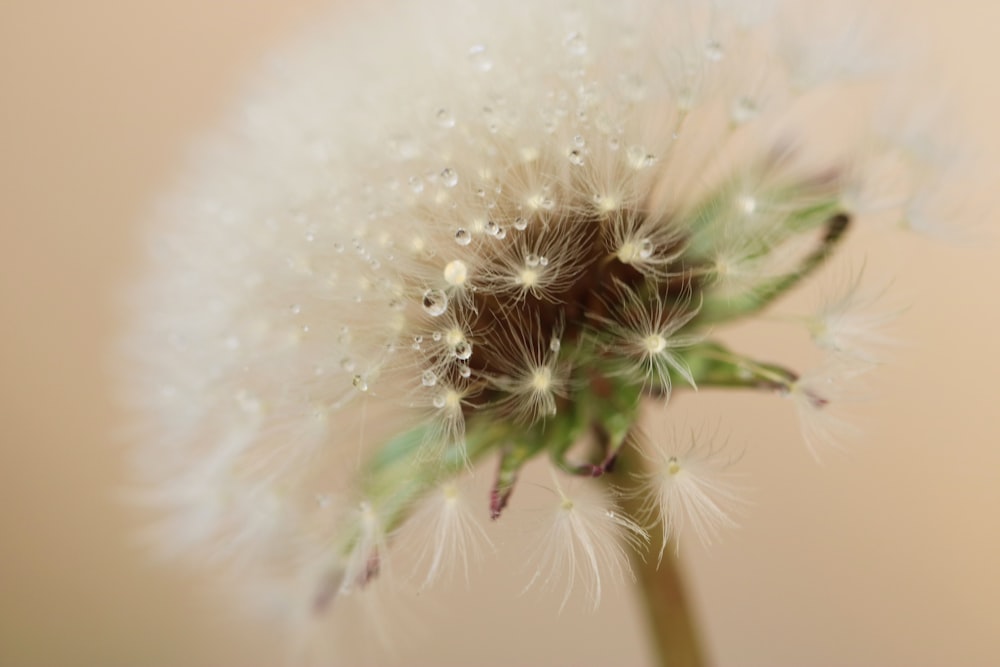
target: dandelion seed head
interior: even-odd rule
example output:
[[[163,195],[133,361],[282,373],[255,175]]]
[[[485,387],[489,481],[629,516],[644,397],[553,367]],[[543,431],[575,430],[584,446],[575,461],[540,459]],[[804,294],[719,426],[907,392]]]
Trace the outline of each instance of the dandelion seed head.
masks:
[[[359,594],[386,568],[394,536],[414,520],[434,537],[423,550],[430,584],[453,562],[464,570],[480,537],[451,481],[490,458],[500,459],[489,510],[498,517],[526,460],[547,452],[561,470],[608,476],[646,397],[668,397],[677,386],[734,386],[784,393],[802,416],[810,447],[838,437],[821,408],[841,395],[811,377],[739,356],[711,337],[717,328],[759,314],[827,259],[848,229],[872,209],[920,229],[947,215],[952,199],[928,189],[946,154],[906,124],[889,138],[880,89],[857,92],[858,77],[878,77],[886,63],[857,48],[865,35],[833,14],[820,24],[796,3],[768,2],[528,2],[467,4],[436,0],[431,5],[397,5],[392,18],[364,9],[349,22],[331,21],[274,60],[217,133],[205,140],[151,227],[148,274],[135,290],[136,321],[128,337],[129,397],[145,435],[137,466],[151,492],[144,497],[166,515],[159,542],[208,555],[199,560],[237,563],[247,579],[268,579],[298,609],[315,607],[314,600]],[[601,595],[601,569],[627,571],[620,542],[642,544],[644,528],[593,490],[559,491],[536,579],[580,578],[595,600]],[[686,523],[705,541],[730,522],[731,488],[700,448],[669,450],[646,455],[652,471],[641,479],[649,525],[662,524],[665,544]],[[820,307],[811,329],[818,343],[839,352],[875,344],[867,298],[853,289]],[[577,461],[572,440],[600,434],[597,458]],[[853,116],[824,141],[831,117],[847,104]]]

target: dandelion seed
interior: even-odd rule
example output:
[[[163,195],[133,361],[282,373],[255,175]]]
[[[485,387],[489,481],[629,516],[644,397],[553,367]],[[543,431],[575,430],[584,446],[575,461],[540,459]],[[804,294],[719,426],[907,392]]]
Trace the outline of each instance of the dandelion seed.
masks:
[[[736,526],[732,516],[732,508],[740,502],[733,487],[727,478],[727,470],[733,461],[723,456],[721,447],[712,441],[712,435],[693,431],[683,436],[675,433],[669,441],[653,444],[648,435],[636,431],[634,435],[641,454],[651,465],[651,471],[640,475],[641,483],[636,493],[641,500],[646,521],[663,526],[658,559],[662,560],[668,541],[673,539],[678,550],[680,546],[679,536],[685,525],[689,525],[705,546],[718,539],[719,529]]]
[[[602,574],[618,578],[630,573],[626,548],[641,547],[648,539],[648,535],[633,521],[621,513],[605,494],[584,491],[567,493],[554,478],[556,500],[543,527],[544,535],[540,536],[537,551],[533,561],[537,563],[535,572],[525,589],[538,585],[545,589],[552,589],[563,583],[566,588],[559,609],[564,609],[577,582],[581,581],[593,609],[598,607],[602,594]]]
[[[470,564],[479,559],[484,548],[494,548],[482,526],[477,523],[457,483],[448,481],[426,499],[407,524],[408,534],[400,539],[418,543],[417,568],[427,569],[420,588],[427,588],[438,580],[451,574],[456,567],[461,571],[468,586]]]
[[[853,359],[870,364],[877,360],[876,351],[890,344],[892,340],[880,331],[888,323],[898,315],[898,311],[877,311],[877,304],[886,290],[871,291],[864,288],[862,281],[863,269],[840,289],[839,293],[826,296],[815,315],[807,321],[813,339],[821,347],[848,359]]]
[[[690,386],[695,387],[696,383],[684,360],[678,354],[678,350],[692,346],[700,339],[696,336],[676,334],[698,314],[699,306],[691,304],[691,292],[682,293],[676,302],[668,305],[659,294],[645,295],[625,285],[618,285],[611,318],[598,321],[603,330],[602,335],[607,335],[611,347],[624,364],[624,372],[669,398],[673,383],[671,377],[673,373],[684,379]]]

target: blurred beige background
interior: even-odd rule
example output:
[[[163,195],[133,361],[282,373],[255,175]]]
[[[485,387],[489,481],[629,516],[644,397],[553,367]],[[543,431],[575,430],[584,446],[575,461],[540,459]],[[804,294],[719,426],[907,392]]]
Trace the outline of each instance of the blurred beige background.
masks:
[[[140,519],[115,499],[126,478],[106,369],[116,328],[115,293],[139,263],[132,234],[153,196],[179,164],[185,145],[225,104],[244,69],[325,5],[324,0],[0,0],[0,666],[68,665],[274,665],[283,655],[275,632],[240,618],[193,574],[154,564],[128,541]],[[870,403],[856,410],[866,436],[818,466],[807,455],[788,405],[764,396],[702,396],[679,403],[695,417],[727,411],[726,423],[747,453],[741,463],[754,498],[739,529],[709,551],[692,545],[682,554],[718,665],[1000,665],[1000,354],[996,353],[1000,256],[995,245],[956,246],[896,235],[859,236],[850,241],[857,258],[864,253],[875,276],[896,275],[892,294],[914,303],[895,329],[907,342],[878,376]],[[395,663],[415,665],[643,665],[647,660],[640,619],[628,595],[610,595],[599,613],[555,613],[532,595],[518,597],[523,577],[494,560],[473,578],[471,589],[438,593],[438,619],[427,633],[418,629]],[[924,36],[964,120],[994,159],[1000,156],[1000,103],[996,73],[1000,4],[979,0],[884,3]],[[747,332],[743,349],[766,349],[766,333]]]

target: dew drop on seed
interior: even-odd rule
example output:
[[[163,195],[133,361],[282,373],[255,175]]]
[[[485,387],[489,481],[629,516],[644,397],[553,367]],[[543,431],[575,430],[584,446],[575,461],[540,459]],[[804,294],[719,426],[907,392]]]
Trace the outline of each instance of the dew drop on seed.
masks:
[[[586,143],[585,138],[581,135],[575,135],[573,139],[574,145],[579,148],[583,148]]]
[[[543,267],[547,266],[549,263],[549,259],[544,256],[540,256],[539,259],[539,264]]]
[[[588,49],[586,41],[582,33],[578,32],[572,32],[566,38],[564,44],[570,53],[575,56],[582,56],[586,54]]]
[[[738,196],[737,202],[739,209],[747,216],[753,215],[756,211],[758,206],[757,201],[753,196],[747,195]]]
[[[437,377],[435,373],[431,370],[425,370],[422,374],[421,378],[421,382],[424,387],[430,387],[434,386],[437,382]]]
[[[464,361],[469,359],[472,354],[472,346],[468,342],[462,341],[457,344],[454,349],[454,356],[458,359]]]
[[[458,228],[455,233],[454,237],[456,242],[461,246],[466,246],[470,244],[472,239],[472,236],[470,232],[464,228]]]
[[[657,160],[656,156],[649,153],[641,146],[630,146],[627,151],[627,155],[629,162],[634,169],[641,169],[646,168],[655,164]]]
[[[432,403],[434,407],[440,409],[445,407],[446,403],[446,399],[443,393],[439,393],[432,399]]]
[[[648,239],[643,239],[639,242],[638,253],[639,258],[644,259],[649,259],[653,255],[654,247],[653,243]]]
[[[558,337],[552,336],[549,347],[552,352],[557,353],[561,350],[561,341]]]
[[[756,104],[752,98],[744,96],[735,101],[731,110],[731,117],[733,122],[738,125],[744,124],[754,119],[758,114],[758,109]]]
[[[443,273],[446,282],[453,286],[460,286],[464,284],[468,277],[468,266],[461,260],[451,260],[445,267]]]
[[[459,375],[463,378],[469,378],[471,375],[471,370],[469,366],[464,364],[459,364]]]
[[[525,258],[525,262],[526,266],[531,267],[535,267],[539,265],[540,259],[538,255],[533,253],[529,253]]]
[[[340,366],[344,371],[349,372],[353,372],[356,367],[354,360],[348,356],[344,356],[340,361]]]
[[[456,123],[454,116],[445,108],[440,108],[435,115],[435,122],[440,127],[446,129],[454,127]]]
[[[447,310],[448,304],[448,297],[441,289],[428,289],[423,294],[422,301],[422,305],[425,312],[434,317],[440,316]]]
[[[411,189],[415,194],[420,194],[424,189],[424,184],[422,178],[415,176],[411,176],[408,181]]]
[[[442,338],[442,334],[440,332],[436,331],[432,334],[432,340],[436,342],[440,342]]]
[[[709,40],[704,47],[704,54],[707,60],[713,62],[717,62],[721,61],[724,55],[724,50],[722,44],[716,40]]]
[[[526,218],[522,216],[519,216],[514,219],[513,224],[514,229],[519,231],[523,231],[528,227],[528,222]]]
[[[445,187],[451,188],[456,186],[458,182],[458,174],[452,167],[446,167],[440,172],[440,176],[442,183]]]
[[[501,240],[505,239],[507,235],[506,228],[498,226],[496,231],[493,235],[496,239]]]
[[[489,72],[493,67],[493,62],[487,52],[486,45],[478,44],[471,47],[468,53],[470,61],[476,69],[482,72]]]
[[[362,392],[366,392],[368,389],[368,385],[366,380],[360,375],[354,375],[352,382],[353,386],[357,389]]]
[[[577,166],[581,166],[585,163],[581,151],[577,149],[574,149],[568,152],[568,158],[571,163]]]

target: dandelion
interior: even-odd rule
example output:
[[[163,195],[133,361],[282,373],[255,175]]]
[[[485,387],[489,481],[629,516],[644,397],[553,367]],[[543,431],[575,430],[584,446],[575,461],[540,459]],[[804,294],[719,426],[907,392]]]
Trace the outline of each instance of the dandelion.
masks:
[[[290,617],[319,616],[368,591],[415,540],[426,586],[467,567],[489,538],[458,490],[457,479],[472,470],[492,470],[489,514],[505,521],[524,465],[546,456],[560,475],[581,476],[576,485],[556,483],[555,504],[529,569],[533,584],[582,583],[596,605],[608,576],[627,573],[629,557],[648,584],[673,566],[663,552],[687,525],[706,543],[730,524],[737,491],[726,482],[718,451],[695,429],[691,438],[637,441],[641,405],[685,387],[754,389],[790,398],[799,411],[810,448],[834,443],[837,433],[825,419],[844,370],[822,380],[790,370],[796,360],[760,361],[715,340],[729,324],[758,316],[826,263],[856,225],[869,224],[863,201],[898,221],[930,210],[933,157],[898,160],[904,150],[882,131],[889,103],[878,81],[887,68],[833,10],[820,22],[796,2],[518,1],[500,4],[436,0],[329,22],[289,50],[257,81],[222,131],[207,140],[151,227],[149,273],[135,288],[127,392],[143,433],[137,456],[144,500],[164,514],[156,539],[175,551],[227,568],[230,580],[283,603]],[[879,319],[848,314],[870,302],[853,282],[843,298],[827,301],[811,324],[817,342],[836,351],[864,350]],[[868,182],[886,164],[906,173],[891,185]],[[656,559],[643,554],[652,528],[663,530]]]

